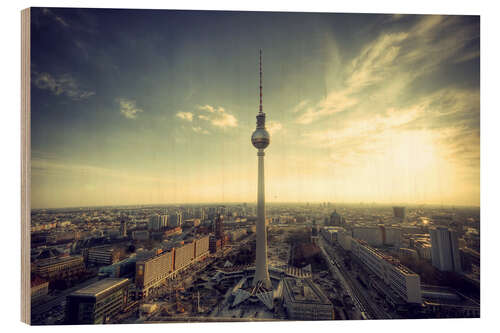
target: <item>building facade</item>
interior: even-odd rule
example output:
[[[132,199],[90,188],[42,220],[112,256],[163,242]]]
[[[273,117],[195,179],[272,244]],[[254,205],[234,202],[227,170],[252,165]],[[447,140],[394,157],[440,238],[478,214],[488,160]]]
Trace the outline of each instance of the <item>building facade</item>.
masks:
[[[432,262],[433,266],[442,271],[462,272],[461,263],[458,241],[458,236],[455,231],[444,227],[430,228],[430,236],[432,248]]]
[[[360,240],[352,239],[351,251],[364,265],[395,292],[399,296],[408,303],[422,303],[421,293],[420,276],[399,263],[399,261],[371,247],[365,242]]]
[[[32,269],[32,273],[37,275],[44,279],[48,280],[52,280],[64,278],[68,278],[79,274],[85,271],[84,257],[80,256],[62,256],[64,257],[59,257],[37,260]]]
[[[65,320],[66,324],[105,324],[126,306],[128,299],[128,288],[130,284],[129,279],[111,278],[107,278],[96,282],[88,286],[74,292],[67,296],[66,301],[66,313]]]

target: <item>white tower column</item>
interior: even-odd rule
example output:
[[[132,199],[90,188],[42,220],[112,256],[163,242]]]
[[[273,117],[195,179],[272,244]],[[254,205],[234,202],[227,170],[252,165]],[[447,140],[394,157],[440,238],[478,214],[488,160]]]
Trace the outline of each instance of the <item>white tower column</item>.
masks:
[[[260,281],[262,281],[264,286],[271,289],[271,284],[269,276],[267,261],[267,234],[265,208],[265,192],[264,169],[264,158],[265,154],[263,149],[259,149],[257,154],[258,156],[258,195],[257,206],[256,243],[256,269],[253,284],[254,286]]]

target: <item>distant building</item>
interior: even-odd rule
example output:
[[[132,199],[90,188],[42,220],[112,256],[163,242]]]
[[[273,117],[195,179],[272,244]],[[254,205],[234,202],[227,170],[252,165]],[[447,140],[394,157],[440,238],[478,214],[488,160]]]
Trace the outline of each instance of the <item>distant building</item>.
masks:
[[[316,220],[314,220],[313,223],[313,225],[311,229],[311,243],[314,244],[318,244],[319,240],[319,228],[316,224]]]
[[[135,240],[148,240],[150,236],[150,235],[149,231],[145,230],[137,230],[132,232],[132,239]]]
[[[33,264],[32,273],[36,274],[42,278],[50,281],[58,279],[68,278],[79,274],[85,271],[84,258],[81,256],[65,256],[61,257],[51,258],[38,260]]]
[[[66,324],[103,324],[108,322],[118,313],[124,308],[128,300],[128,295],[129,279],[113,278],[108,278],[96,282],[88,286],[78,290],[67,296],[66,301],[66,315],[65,320]]]
[[[288,319],[293,320],[334,320],[334,315],[333,306],[322,290],[309,279],[283,278],[283,294],[284,306],[288,315]]]
[[[401,242],[401,235],[402,233],[400,228],[382,225],[372,226],[357,225],[352,228],[352,237],[366,242],[372,246],[382,246],[382,245],[399,247]]]
[[[214,236],[210,236],[209,241],[209,250],[211,254],[215,253],[222,248],[222,241]]]
[[[223,216],[219,215],[218,215],[215,220],[215,235],[217,239],[223,240],[224,238],[224,229]]]
[[[183,220],[182,217],[182,213],[178,212],[170,215],[169,215],[167,223],[170,228],[181,227],[182,225]]]
[[[397,218],[404,220],[406,219],[406,207],[402,206],[394,206],[393,209],[394,217]]]
[[[119,250],[107,245],[102,246],[94,247],[88,250],[87,258],[87,262],[90,263],[100,265],[110,265],[115,263],[119,261],[120,257],[120,252]]]
[[[148,223],[148,230],[153,231],[160,231],[165,229],[168,225],[168,219],[169,219],[168,215],[162,215],[156,214],[152,216],[151,216]]]
[[[401,237],[402,233],[401,228],[388,226],[380,225],[378,226],[382,235],[382,241],[383,245],[385,245],[399,247],[401,243]]]
[[[127,222],[123,220],[120,223],[120,236],[122,237],[126,237],[127,235]]]
[[[458,243],[458,236],[456,232],[445,227],[430,228],[430,236],[432,247],[432,262],[433,266],[442,271],[462,272],[460,255]]]
[[[383,236],[381,230],[378,226],[356,226],[352,228],[352,237],[356,239],[362,240],[366,242],[372,246],[379,246],[383,245]]]
[[[338,214],[336,210],[331,214],[331,215],[327,225],[332,226],[341,226],[345,225],[345,219],[339,214]]]

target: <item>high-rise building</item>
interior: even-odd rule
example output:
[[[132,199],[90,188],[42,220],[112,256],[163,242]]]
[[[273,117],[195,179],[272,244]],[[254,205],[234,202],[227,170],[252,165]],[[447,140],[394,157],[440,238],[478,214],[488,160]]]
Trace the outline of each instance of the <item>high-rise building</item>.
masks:
[[[395,206],[393,207],[394,217],[399,218],[404,220],[406,217],[406,207],[402,206]]]
[[[223,217],[224,216],[220,215],[216,217],[215,224],[215,235],[217,239],[224,239],[224,230],[223,221]]]
[[[461,261],[458,242],[458,236],[456,231],[443,227],[430,228],[430,236],[432,248],[431,247],[432,265],[442,271],[447,271],[462,272]]]
[[[182,213],[180,212],[179,212],[171,214],[168,218],[167,223],[170,228],[181,227],[182,225]]]
[[[120,218],[120,236],[122,237],[126,237],[127,235],[127,222],[126,217],[122,215]]]
[[[148,229],[151,231],[160,231],[168,227],[168,217],[167,215],[163,215],[155,214],[156,215],[151,216],[148,225]]]
[[[256,129],[253,133],[251,139],[253,146],[258,149],[258,191],[257,206],[256,239],[256,269],[253,284],[255,286],[260,283],[267,288],[271,288],[271,283],[269,275],[267,259],[267,236],[265,206],[265,193],[264,170],[264,149],[267,148],[270,142],[270,136],[265,126],[265,114],[262,110],[262,52],[260,49],[260,83],[259,87],[260,93],[260,98],[259,111],[257,117],[257,124]]]

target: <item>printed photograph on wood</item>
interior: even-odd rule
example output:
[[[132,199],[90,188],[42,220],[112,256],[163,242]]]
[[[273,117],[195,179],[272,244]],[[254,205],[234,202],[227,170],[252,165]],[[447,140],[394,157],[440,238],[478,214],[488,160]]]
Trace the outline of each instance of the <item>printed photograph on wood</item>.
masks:
[[[31,325],[54,325],[143,323],[478,318],[480,314],[480,16],[152,10],[53,8],[30,8],[29,25],[29,77],[30,196],[27,219],[31,234],[24,252],[29,255],[30,313]]]

